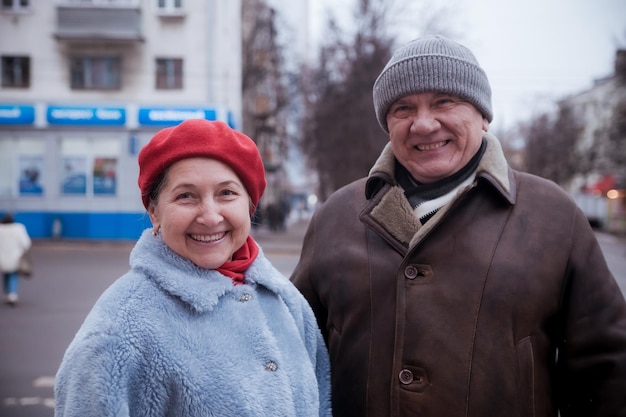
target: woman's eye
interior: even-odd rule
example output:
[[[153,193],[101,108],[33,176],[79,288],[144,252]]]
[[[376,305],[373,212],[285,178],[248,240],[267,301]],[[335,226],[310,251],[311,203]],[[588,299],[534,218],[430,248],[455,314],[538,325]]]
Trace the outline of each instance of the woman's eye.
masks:
[[[187,199],[192,197],[192,194],[188,192],[184,192],[186,193],[182,193],[178,195],[177,194],[177,199]]]
[[[233,191],[229,189],[224,189],[226,190],[222,190],[221,193],[222,195],[227,196],[235,195],[237,194]]]

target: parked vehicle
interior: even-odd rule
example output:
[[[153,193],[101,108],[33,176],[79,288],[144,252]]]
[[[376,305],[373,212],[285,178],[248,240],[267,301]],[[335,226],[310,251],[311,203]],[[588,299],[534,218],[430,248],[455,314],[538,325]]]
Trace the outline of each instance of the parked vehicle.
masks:
[[[577,204],[585,214],[591,226],[598,229],[606,227],[608,220],[608,202],[605,195],[593,193],[584,193],[579,193],[573,194],[573,197]]]

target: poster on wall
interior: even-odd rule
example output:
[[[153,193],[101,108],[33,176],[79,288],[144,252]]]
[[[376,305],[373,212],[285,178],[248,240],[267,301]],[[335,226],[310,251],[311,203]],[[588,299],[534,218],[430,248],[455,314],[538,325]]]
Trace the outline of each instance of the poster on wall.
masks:
[[[93,177],[93,191],[94,195],[114,195],[116,192],[117,164],[117,158],[101,158],[94,158]]]
[[[87,161],[86,157],[64,157],[62,161],[61,188],[61,193],[68,195],[86,195],[87,171]]]
[[[19,195],[43,195],[42,177],[44,164],[44,160],[42,156],[19,156]]]

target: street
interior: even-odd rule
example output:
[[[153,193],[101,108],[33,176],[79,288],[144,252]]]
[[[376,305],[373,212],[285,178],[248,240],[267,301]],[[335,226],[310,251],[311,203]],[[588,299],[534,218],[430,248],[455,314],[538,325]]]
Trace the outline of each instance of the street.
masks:
[[[54,376],[64,352],[87,313],[102,291],[128,270],[128,257],[133,244],[129,242],[36,242],[33,249],[34,275],[31,279],[21,279],[20,302],[14,309],[4,304],[0,305],[0,417],[52,417],[54,404],[53,393]],[[273,233],[263,230],[253,232],[265,253],[279,270],[288,276],[296,265],[305,224],[298,224],[286,233]],[[622,292],[626,294],[626,240],[607,234],[598,233],[598,238],[610,266],[620,285]]]

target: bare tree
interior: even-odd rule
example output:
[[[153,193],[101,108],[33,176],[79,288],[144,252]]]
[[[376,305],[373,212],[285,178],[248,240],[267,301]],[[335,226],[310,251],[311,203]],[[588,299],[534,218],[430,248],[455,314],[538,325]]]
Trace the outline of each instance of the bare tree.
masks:
[[[277,170],[286,156],[288,138],[285,130],[289,96],[288,75],[285,70],[283,48],[278,42],[278,34],[276,24],[276,11],[270,7],[262,0],[244,0],[242,8],[243,33],[242,40],[242,67],[243,131],[256,141],[268,170]]]
[[[609,159],[615,168],[614,170],[619,183],[618,186],[622,188],[626,188],[626,49],[618,49],[615,67],[615,73],[617,84],[616,90],[621,92],[619,100],[613,109],[610,124],[608,128],[608,151]]]
[[[279,42],[279,14],[264,0],[244,0],[242,6],[242,104],[243,131],[255,140],[263,161],[266,173],[267,187],[257,210],[255,223],[267,222],[272,230],[282,230],[285,226],[285,219],[289,212],[288,195],[290,185],[285,164],[288,156],[290,138],[289,131],[292,104],[294,99],[293,86],[298,86],[286,68],[285,57],[286,49]]]
[[[374,115],[371,89],[377,74],[390,56],[390,47],[387,41],[358,35],[353,44],[344,44],[338,40],[336,44],[322,48],[320,55],[322,64],[314,73],[314,91],[309,94],[310,108],[305,124],[305,131],[303,149],[318,173],[319,185],[319,197],[323,200],[334,190],[366,174],[380,151],[388,139],[377,123]]]
[[[558,184],[563,185],[569,181],[577,174],[583,173],[592,167],[588,153],[584,158],[578,150],[577,145],[584,127],[581,121],[575,115],[572,109],[566,105],[561,105],[555,117],[545,113],[540,114],[521,126],[521,136],[525,139],[526,157],[525,165],[527,171],[552,180]]]
[[[390,0],[357,0],[353,20],[355,31],[351,36],[342,31],[335,20],[330,18],[326,35],[327,42],[321,47],[317,67],[303,73],[310,74],[303,85],[307,108],[303,122],[301,146],[308,161],[317,173],[319,182],[318,197],[323,201],[333,191],[350,182],[366,175],[389,138],[376,122],[373,108],[372,89],[375,79],[391,56],[396,39],[391,33],[398,30],[395,18],[403,6],[420,4],[431,9],[429,13],[418,14],[412,6],[413,19],[411,29],[413,37],[420,27],[439,32],[442,26],[431,11],[440,6],[432,6],[432,2],[406,2]]]
[[[608,146],[610,159],[615,168],[616,177],[621,188],[626,188],[626,97],[613,109],[613,115],[609,129],[608,136],[609,142]]]

